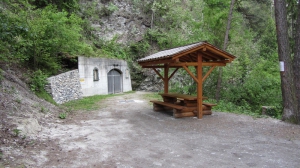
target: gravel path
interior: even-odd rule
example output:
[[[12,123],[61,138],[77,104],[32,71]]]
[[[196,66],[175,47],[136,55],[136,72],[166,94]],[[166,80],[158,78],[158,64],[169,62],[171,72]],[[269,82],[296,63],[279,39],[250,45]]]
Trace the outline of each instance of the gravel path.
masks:
[[[45,145],[31,150],[27,153],[32,157],[23,161],[27,167],[72,167],[76,168],[89,167],[178,167],[226,167],[230,168],[237,167],[268,167],[272,168],[276,167],[293,168],[300,166],[300,126],[289,124],[270,118],[261,118],[255,119],[249,116],[226,113],[215,112],[210,116],[205,116],[200,120],[195,117],[176,119],[169,114],[152,111],[152,106],[149,101],[143,99],[143,91],[110,98],[101,103],[105,107],[95,112],[75,115],[66,122],[57,121],[48,129],[44,129],[40,135]]]

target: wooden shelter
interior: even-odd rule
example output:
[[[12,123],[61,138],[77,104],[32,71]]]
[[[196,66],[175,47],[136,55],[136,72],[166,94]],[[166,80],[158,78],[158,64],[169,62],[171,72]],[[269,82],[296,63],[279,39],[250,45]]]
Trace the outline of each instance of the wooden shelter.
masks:
[[[203,114],[202,103],[203,98],[202,93],[202,88],[204,80],[206,79],[216,66],[226,66],[227,63],[231,63],[236,57],[222,50],[207,42],[203,41],[204,42],[200,42],[184,46],[162,51],[159,52],[141,59],[137,60],[140,65],[144,68],[152,68],[156,73],[164,82],[164,93],[168,93],[168,87],[169,81],[177,71],[180,68],[184,68],[190,76],[194,79],[197,84],[197,115],[198,119],[202,118]],[[202,75],[202,71],[203,66],[211,66],[204,76]],[[196,69],[196,74],[194,74],[187,68],[190,66],[194,66]],[[164,68],[164,75],[162,75],[158,72],[157,68]],[[175,70],[169,75],[169,68],[175,68]]]

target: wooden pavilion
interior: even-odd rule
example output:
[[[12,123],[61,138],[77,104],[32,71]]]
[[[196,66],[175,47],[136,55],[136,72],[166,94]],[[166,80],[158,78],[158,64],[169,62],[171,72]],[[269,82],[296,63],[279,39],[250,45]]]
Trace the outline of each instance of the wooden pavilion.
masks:
[[[184,68],[190,76],[194,79],[197,84],[197,95],[196,110],[198,119],[202,118],[203,114],[202,104],[203,102],[202,88],[204,80],[206,79],[216,66],[226,66],[227,63],[231,63],[236,57],[226,52],[207,42],[203,41],[204,42],[200,42],[188,45],[166,50],[159,52],[141,59],[137,60],[140,65],[144,68],[152,68],[156,73],[164,82],[164,93],[168,93],[168,87],[169,81],[177,71],[180,68]],[[210,68],[203,77],[202,73],[204,66],[210,66]],[[187,67],[192,66],[196,68],[196,74],[193,74]],[[164,68],[164,74],[162,75],[158,72],[157,68]],[[175,68],[175,70],[169,75],[169,68]],[[176,106],[172,107],[176,109]]]

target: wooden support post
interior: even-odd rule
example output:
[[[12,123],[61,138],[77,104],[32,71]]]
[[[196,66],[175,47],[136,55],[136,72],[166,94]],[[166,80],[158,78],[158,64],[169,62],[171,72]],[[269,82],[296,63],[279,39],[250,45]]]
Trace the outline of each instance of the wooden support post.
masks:
[[[168,89],[169,77],[168,76],[169,68],[168,64],[164,64],[164,93],[168,93]]]
[[[199,52],[198,54],[197,61],[198,64],[197,69],[197,80],[198,78],[197,89],[197,117],[199,119],[201,119],[203,115],[202,102],[202,93],[203,95],[202,90],[202,56]]]
[[[168,79],[170,80],[172,78],[179,68],[176,68],[173,72]]]
[[[164,80],[164,79],[160,73],[155,69],[157,68],[152,68],[159,77],[163,80]]]
[[[183,66],[183,67],[188,73],[195,81],[196,82],[198,83],[198,80],[188,68],[187,66]]]
[[[212,66],[203,78],[202,80],[202,84],[205,80],[216,66]]]

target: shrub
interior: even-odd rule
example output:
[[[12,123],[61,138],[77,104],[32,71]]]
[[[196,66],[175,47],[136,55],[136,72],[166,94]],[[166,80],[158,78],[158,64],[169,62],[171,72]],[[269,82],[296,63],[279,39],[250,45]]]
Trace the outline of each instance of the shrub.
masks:
[[[44,91],[45,84],[47,83],[47,75],[42,72],[41,70],[39,70],[35,71],[32,75],[32,76],[30,80],[30,87],[32,91],[36,92],[40,92]]]
[[[67,115],[67,113],[65,112],[63,112],[59,114],[59,118],[62,119],[66,119]]]
[[[0,83],[2,81],[4,77],[3,76],[3,71],[4,70],[0,69]]]

